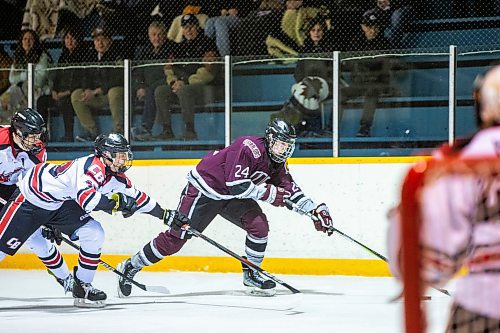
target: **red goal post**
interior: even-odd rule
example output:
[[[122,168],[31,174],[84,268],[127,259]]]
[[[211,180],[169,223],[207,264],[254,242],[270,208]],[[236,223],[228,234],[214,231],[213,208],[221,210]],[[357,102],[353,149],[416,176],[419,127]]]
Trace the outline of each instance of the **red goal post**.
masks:
[[[458,207],[452,203],[458,194],[455,187],[450,187],[449,191],[441,191],[442,196],[434,204],[432,200],[425,200],[424,196],[429,195],[427,190],[445,177],[459,183],[461,179],[477,179],[482,184],[493,181],[498,183],[500,179],[500,158],[469,159],[448,158],[441,160],[423,160],[414,164],[406,174],[401,191],[400,213],[401,221],[400,232],[401,242],[400,263],[401,277],[404,287],[404,303],[405,333],[420,333],[425,332],[425,303],[421,302],[423,294],[427,287],[423,277],[423,257],[421,231],[423,223],[439,223],[439,219],[428,219],[424,222],[423,217],[428,215],[422,210],[427,209],[435,209],[442,210],[444,216],[453,216],[453,212],[448,211]],[[435,235],[445,241],[447,235]],[[469,193],[470,200],[478,200]],[[446,186],[446,179],[441,184]],[[443,204],[449,201],[449,205]]]

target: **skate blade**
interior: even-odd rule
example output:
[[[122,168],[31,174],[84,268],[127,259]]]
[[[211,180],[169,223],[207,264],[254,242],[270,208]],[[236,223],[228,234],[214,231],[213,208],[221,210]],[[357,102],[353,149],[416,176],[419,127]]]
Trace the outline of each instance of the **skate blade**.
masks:
[[[261,289],[256,287],[248,286],[247,286],[245,291],[245,295],[246,294],[250,296],[267,297],[271,297],[275,295],[276,293],[276,288],[270,289]]]
[[[79,298],[75,298],[74,301],[74,305],[75,307],[86,308],[102,308],[106,306],[105,300],[97,301],[91,301],[87,299]]]

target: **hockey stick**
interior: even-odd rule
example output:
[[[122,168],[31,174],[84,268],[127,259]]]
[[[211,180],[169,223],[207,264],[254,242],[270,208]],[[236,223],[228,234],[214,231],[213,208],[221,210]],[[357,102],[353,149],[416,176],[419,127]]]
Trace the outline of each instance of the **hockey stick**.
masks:
[[[164,294],[170,294],[170,291],[166,287],[162,286],[150,286],[139,283],[134,280],[129,278],[112,266],[105,262],[99,259],[99,264],[100,264],[109,270],[130,282],[139,288],[145,291],[154,292]],[[80,247],[70,240],[63,236],[62,235],[62,240],[67,244],[80,252]]]
[[[331,232],[336,232],[342,236],[357,244],[362,247],[366,250],[379,258],[388,264],[388,259],[384,256],[376,251],[372,249],[360,242],[336,228],[332,226],[330,228]],[[299,207],[292,201],[288,199],[285,199],[285,203],[291,207],[302,213],[310,218],[314,221],[318,221],[318,218],[310,212],[304,210]],[[449,292],[445,289],[440,288],[436,288],[432,287],[435,289],[446,295],[451,296]]]
[[[251,262],[225,247],[208,237],[204,235],[199,231],[188,226],[184,226],[183,229],[197,237],[201,238],[211,244],[238,260],[245,265],[249,267],[258,271],[267,277],[290,290],[294,294],[301,293],[299,290],[289,285]]]

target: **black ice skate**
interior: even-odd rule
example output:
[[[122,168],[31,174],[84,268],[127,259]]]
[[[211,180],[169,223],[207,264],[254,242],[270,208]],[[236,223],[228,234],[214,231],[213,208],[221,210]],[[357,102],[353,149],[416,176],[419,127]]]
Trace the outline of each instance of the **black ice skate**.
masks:
[[[65,279],[58,278],[54,276],[57,282],[63,287],[65,294],[73,291],[74,283],[74,279],[72,274],[70,273],[68,277]]]
[[[141,269],[137,269],[133,267],[131,263],[131,259],[130,258],[118,264],[117,269],[119,271],[123,274],[129,279],[133,279],[134,277]],[[120,276],[118,278],[118,287],[117,291],[120,298],[122,298],[130,296],[132,287],[132,283],[128,280]]]
[[[246,292],[248,295],[259,296],[274,296],[276,292],[276,284],[274,281],[265,278],[257,271],[242,264],[243,274],[243,284],[247,287]]]
[[[76,272],[77,272],[77,267],[74,267],[74,283],[72,292],[74,300],[74,305],[77,307],[104,307],[107,296],[104,292],[93,287],[90,283],[86,283],[78,279]]]

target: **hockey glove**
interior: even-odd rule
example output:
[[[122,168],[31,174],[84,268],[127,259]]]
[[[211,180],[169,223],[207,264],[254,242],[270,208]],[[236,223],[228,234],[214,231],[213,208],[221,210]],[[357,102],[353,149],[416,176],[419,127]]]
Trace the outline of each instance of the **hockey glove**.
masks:
[[[163,217],[164,224],[165,224],[170,228],[173,230],[180,230],[184,225],[188,225],[191,223],[190,222],[189,218],[185,215],[175,210],[171,210],[165,209]]]
[[[271,204],[274,206],[280,207],[282,206],[286,206],[284,201],[285,199],[290,197],[291,196],[290,192],[286,191],[284,188],[278,187],[275,186],[271,184],[267,184],[266,186],[266,190],[261,198],[261,200],[262,200]]]
[[[43,226],[41,232],[42,232],[42,236],[48,240],[53,243],[55,242],[58,245],[60,245],[62,241],[62,236],[61,231],[56,228],[47,226]]]
[[[333,233],[333,222],[326,204],[323,203],[319,205],[312,211],[311,212],[315,217],[313,220],[316,230],[328,233],[328,237],[329,236]]]
[[[137,203],[135,199],[135,198],[126,195],[122,193],[113,193],[110,200],[114,200],[116,202],[115,206],[112,211],[114,212],[121,211],[123,215],[123,217],[127,218],[133,215],[138,209]]]

